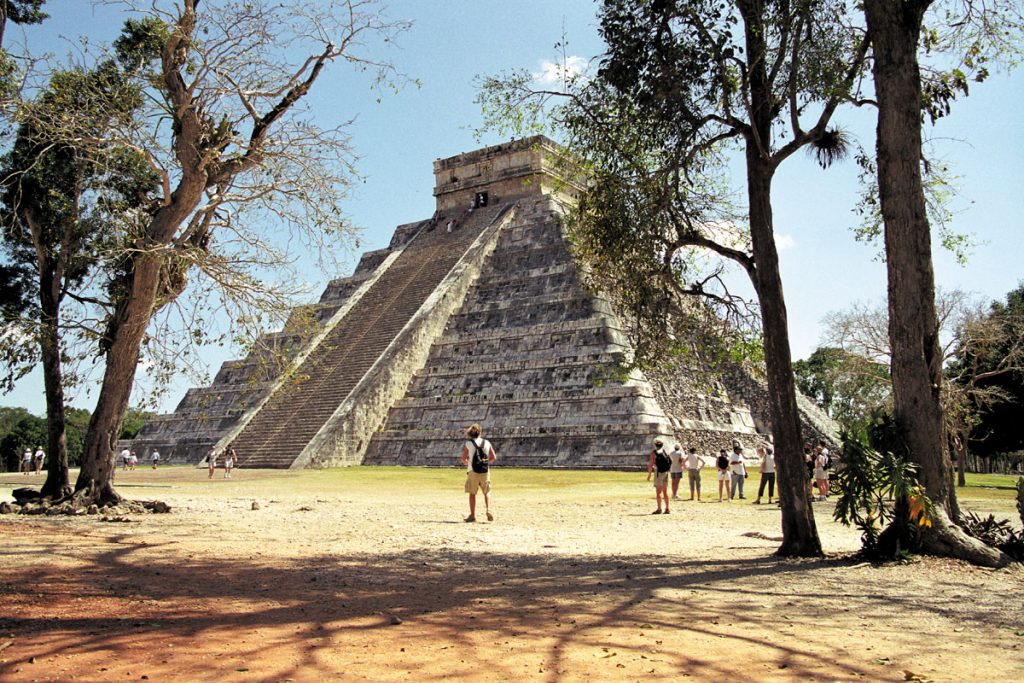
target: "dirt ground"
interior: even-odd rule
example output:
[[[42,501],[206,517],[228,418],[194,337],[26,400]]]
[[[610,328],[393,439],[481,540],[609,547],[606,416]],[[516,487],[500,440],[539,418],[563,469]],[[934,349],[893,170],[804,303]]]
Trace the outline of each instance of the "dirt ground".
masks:
[[[572,472],[540,486],[496,470],[493,523],[467,524],[461,472],[401,473],[394,470],[294,474],[244,471],[210,481],[202,470],[171,468],[118,474],[119,491],[130,498],[165,500],[175,508],[170,515],[133,515],[128,522],[104,522],[95,517],[0,516],[0,681],[248,681],[392,680],[575,681],[722,680],[737,681],[1024,681],[1024,571],[988,571],[953,561],[924,559],[907,566],[874,566],[852,558],[858,534],[831,521],[832,505],[816,504],[818,528],[830,558],[820,561],[776,559],[779,508],[742,501],[675,504],[671,515],[652,516],[653,496],[641,473],[576,485]],[[0,474],[0,499],[29,480]]]

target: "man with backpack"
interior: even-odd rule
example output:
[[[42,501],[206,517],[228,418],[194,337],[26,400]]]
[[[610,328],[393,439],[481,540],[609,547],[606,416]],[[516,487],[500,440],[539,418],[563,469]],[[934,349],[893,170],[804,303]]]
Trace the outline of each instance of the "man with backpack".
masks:
[[[482,430],[479,424],[474,424],[467,429],[468,439],[463,446],[460,461],[467,469],[467,477],[464,491],[469,495],[469,503],[470,515],[465,518],[465,522],[475,522],[476,496],[478,490],[482,490],[484,496],[486,516],[488,521],[493,521],[494,517],[489,507],[489,494],[491,486],[489,475],[489,465],[496,460],[496,454],[490,442],[482,437]]]
[[[672,464],[670,456],[665,452],[662,440],[656,439],[654,443],[655,448],[651,453],[648,466],[647,480],[650,481],[653,473],[655,474],[654,485],[656,491],[657,509],[651,514],[662,514],[662,500],[664,500],[664,514],[670,514],[668,489],[669,475]]]

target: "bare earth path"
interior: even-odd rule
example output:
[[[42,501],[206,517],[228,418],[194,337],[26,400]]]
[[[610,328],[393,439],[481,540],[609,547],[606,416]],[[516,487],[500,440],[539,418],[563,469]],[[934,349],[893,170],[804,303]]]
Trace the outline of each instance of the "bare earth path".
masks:
[[[132,498],[165,500],[175,507],[171,515],[135,515],[130,522],[101,522],[97,519],[0,515],[0,681],[199,681],[430,680],[615,681],[665,680],[838,681],[864,680],[1024,681],[1024,572],[1018,569],[993,572],[950,561],[923,559],[908,567],[877,567],[850,559],[858,534],[831,522],[832,505],[817,505],[819,529],[830,558],[822,562],[774,559],[779,509],[745,502],[676,504],[670,516],[652,516],[653,497],[641,474],[496,473],[495,523],[466,524],[462,474],[453,470],[370,469],[299,473],[241,471],[232,479],[207,481],[205,471],[169,468],[118,474],[120,493]],[[1,497],[30,478],[0,474]]]

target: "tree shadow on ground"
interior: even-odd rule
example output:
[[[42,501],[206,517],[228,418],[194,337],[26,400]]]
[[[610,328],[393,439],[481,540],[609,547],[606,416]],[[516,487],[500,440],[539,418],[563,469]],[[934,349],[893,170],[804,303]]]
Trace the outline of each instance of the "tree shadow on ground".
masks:
[[[12,611],[0,618],[0,629],[23,636],[73,633],[77,652],[109,653],[113,659],[128,658],[134,642],[180,642],[182,646],[212,638],[232,638],[239,660],[273,657],[282,664],[268,678],[284,679],[342,666],[355,644],[399,652],[399,644],[426,637],[445,644],[436,652],[411,655],[395,665],[421,680],[473,674],[473,660],[465,655],[490,644],[509,653],[487,662],[495,679],[522,676],[521,661],[543,661],[545,676],[533,670],[529,678],[557,680],[562,671],[579,667],[581,656],[652,666],[664,676],[688,671],[701,678],[736,677],[736,661],[703,657],[697,643],[720,638],[737,651],[758,650],[760,658],[798,678],[826,665],[835,677],[872,676],[872,670],[845,657],[814,654],[802,643],[780,636],[786,625],[812,627],[832,619],[844,600],[856,602],[862,623],[885,629],[885,617],[900,609],[945,615],[948,604],[895,590],[880,593],[877,585],[836,585],[829,612],[821,613],[822,594],[800,589],[803,575],[850,567],[850,558],[815,561],[782,560],[771,556],[736,560],[670,560],[658,555],[635,556],[499,553],[442,547],[415,552],[337,553],[299,558],[184,557],[166,545],[127,536],[101,537],[93,547],[69,553],[59,540],[33,545],[52,561],[31,570],[3,570],[0,596],[13,605],[33,605],[34,618]],[[56,637],[50,649],[37,648],[34,657],[60,656],[63,641]],[[983,609],[960,606],[966,617],[984,624],[989,617]],[[436,658],[449,659],[444,676],[436,675]],[[528,651],[515,646],[520,636],[530,636]],[[72,572],[61,568],[64,563],[81,562]],[[424,666],[433,657],[435,669]]]

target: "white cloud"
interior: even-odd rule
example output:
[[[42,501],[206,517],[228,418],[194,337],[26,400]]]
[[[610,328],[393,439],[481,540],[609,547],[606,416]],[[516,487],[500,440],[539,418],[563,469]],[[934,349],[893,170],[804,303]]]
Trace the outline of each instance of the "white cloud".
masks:
[[[788,250],[794,248],[796,245],[795,239],[791,235],[783,234],[776,234],[775,239],[776,247],[778,251]]]
[[[566,57],[564,64],[545,60],[540,62],[540,70],[533,73],[534,82],[547,86],[561,85],[564,79],[568,81],[581,76],[585,73],[587,66],[587,60],[579,56],[573,55]]]

